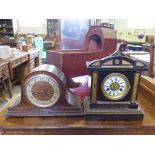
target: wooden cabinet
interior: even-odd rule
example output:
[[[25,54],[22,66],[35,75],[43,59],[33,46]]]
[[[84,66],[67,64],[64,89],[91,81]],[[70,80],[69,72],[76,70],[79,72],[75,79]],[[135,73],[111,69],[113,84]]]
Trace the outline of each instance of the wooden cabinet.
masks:
[[[40,65],[41,65],[41,51],[38,49],[33,50],[29,51],[29,63],[30,61],[29,66],[29,72],[30,72],[36,67]]]
[[[12,19],[0,19],[0,39],[5,38],[9,39],[10,37],[14,37],[13,24]]]
[[[10,97],[12,97],[12,89],[10,76],[9,72],[9,68],[8,64],[10,63],[7,62],[0,62],[0,96],[4,101],[8,101],[7,100],[4,94],[3,94],[6,87],[7,86],[9,93]]]
[[[0,62],[0,78],[4,79],[4,80],[9,77],[9,72],[8,63],[6,62]]]
[[[47,19],[47,31],[48,37],[56,37],[55,31],[59,29],[59,20],[57,19]]]
[[[0,45],[7,45],[11,47],[17,47],[17,44],[14,38],[14,34],[13,23],[12,19],[0,19]]]

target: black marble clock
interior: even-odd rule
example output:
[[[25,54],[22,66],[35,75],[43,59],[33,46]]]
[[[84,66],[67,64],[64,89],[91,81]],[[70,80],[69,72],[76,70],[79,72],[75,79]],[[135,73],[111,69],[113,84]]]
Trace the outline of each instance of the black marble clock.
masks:
[[[84,116],[86,120],[142,120],[144,115],[137,103],[137,97],[139,85],[140,84],[141,72],[147,70],[147,65],[140,61],[132,59],[124,55],[119,52],[115,52],[114,54],[108,57],[90,62],[87,67],[92,74],[91,77],[91,87],[90,96],[85,98],[84,105]]]

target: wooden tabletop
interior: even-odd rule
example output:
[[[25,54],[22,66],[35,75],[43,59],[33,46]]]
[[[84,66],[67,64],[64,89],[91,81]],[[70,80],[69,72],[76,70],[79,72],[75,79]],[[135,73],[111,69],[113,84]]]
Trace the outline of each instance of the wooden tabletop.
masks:
[[[22,51],[16,54],[12,57],[7,60],[12,61],[18,58],[22,57],[26,55],[28,55],[28,53],[26,52],[22,52]]]
[[[140,91],[140,92],[138,96],[138,100],[140,104],[140,106],[143,110],[145,115],[143,121],[86,121],[81,117],[33,117],[15,118],[5,117],[4,115],[7,111],[7,107],[11,104],[9,103],[5,104],[3,108],[0,112],[0,134],[80,134],[84,135],[89,134],[139,134],[155,134],[155,97],[154,97],[142,87],[141,86]],[[13,100],[16,99],[14,96]]]
[[[8,62],[1,62],[0,60],[0,67],[4,65],[8,65]]]
[[[150,53],[143,51],[126,51],[122,53],[124,53],[124,54],[132,58],[135,58],[145,62],[150,63]]]
[[[124,51],[123,54],[128,55],[140,55],[149,54],[149,52],[143,51]]]
[[[14,56],[12,56],[9,58],[4,59],[0,59],[1,64],[3,62],[10,62],[18,58],[25,56],[29,54],[34,54],[36,52],[40,51],[40,49],[35,48],[37,49],[32,49],[28,52],[25,52],[21,51],[14,54]]]
[[[144,62],[149,63],[150,63],[150,54],[138,55],[132,55],[131,53],[130,57],[133,58],[135,58]]]

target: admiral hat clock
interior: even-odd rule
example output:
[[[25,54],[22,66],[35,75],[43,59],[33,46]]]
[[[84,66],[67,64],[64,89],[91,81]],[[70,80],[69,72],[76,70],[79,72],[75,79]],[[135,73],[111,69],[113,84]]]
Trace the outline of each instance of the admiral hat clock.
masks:
[[[74,116],[83,115],[82,109],[81,108],[80,99],[72,95],[66,88],[66,79],[64,73],[59,69],[56,66],[44,64],[36,68],[27,76],[26,77],[22,83],[21,92],[21,99],[20,103],[16,105],[16,104],[8,108],[7,116]]]
[[[125,56],[119,52],[115,52],[113,55],[99,60],[92,61],[92,62],[88,64],[88,69],[92,72],[91,81],[91,87],[90,96],[85,98],[84,105],[84,116],[86,120],[142,120],[143,118],[143,114],[138,105],[137,100],[136,102],[137,97],[139,84],[140,82],[141,72],[147,70],[147,66],[142,62],[137,60],[134,60],[126,56]]]

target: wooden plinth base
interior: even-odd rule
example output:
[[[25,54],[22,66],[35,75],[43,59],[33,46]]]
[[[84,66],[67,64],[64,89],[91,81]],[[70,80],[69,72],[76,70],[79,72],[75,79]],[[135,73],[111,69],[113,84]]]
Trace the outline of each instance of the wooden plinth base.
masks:
[[[11,107],[9,108],[7,114],[6,112],[6,116],[16,117],[29,116],[81,116],[83,115],[83,111],[82,108],[78,107],[60,107],[62,106],[58,107],[48,108],[44,108],[28,107]]]
[[[105,108],[107,109],[101,108],[94,108],[90,107],[91,102],[90,101],[88,97],[86,97],[84,103],[84,116],[85,120],[131,120],[129,121],[134,120],[143,120],[144,115],[140,109],[123,108]]]

